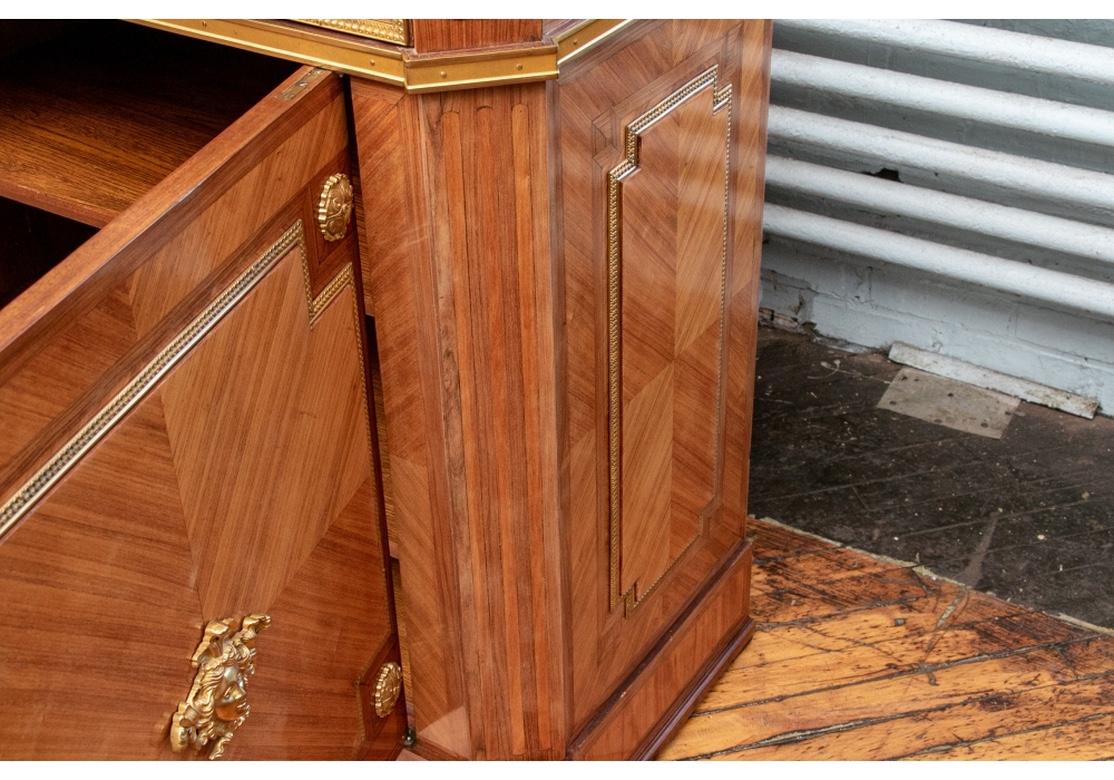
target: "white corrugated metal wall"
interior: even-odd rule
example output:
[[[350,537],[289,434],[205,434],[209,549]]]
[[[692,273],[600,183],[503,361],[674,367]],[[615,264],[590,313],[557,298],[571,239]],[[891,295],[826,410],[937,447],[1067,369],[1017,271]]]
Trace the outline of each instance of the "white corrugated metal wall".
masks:
[[[824,21],[776,21],[774,31],[762,306],[827,336],[874,348],[898,341],[1098,400],[1107,414],[1114,414],[1114,21]]]

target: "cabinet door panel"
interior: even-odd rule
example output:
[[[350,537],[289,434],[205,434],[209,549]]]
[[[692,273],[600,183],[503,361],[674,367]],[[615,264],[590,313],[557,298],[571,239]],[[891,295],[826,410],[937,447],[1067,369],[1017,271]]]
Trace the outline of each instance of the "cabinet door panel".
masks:
[[[256,213],[225,212],[224,222],[263,222],[226,254],[194,256],[200,237],[188,225],[130,268],[122,298],[113,287],[89,290],[129,306],[128,318],[148,329],[145,338],[109,358],[122,377],[111,382],[114,393],[73,425],[55,423],[66,438],[36,458],[40,469],[23,479],[4,482],[0,563],[0,758],[196,758],[210,750],[171,752],[169,737],[172,716],[195,682],[191,659],[211,621],[230,619],[236,629],[247,614],[269,614],[270,622],[254,641],[254,674],[244,673],[250,714],[224,749],[229,758],[384,758],[396,754],[405,719],[401,702],[380,717],[374,707],[375,679],[383,665],[399,658],[390,604],[375,445],[371,426],[355,235],[328,244],[317,235],[314,214],[320,182],[346,165],[343,151],[313,165],[286,169],[302,183],[283,203],[259,206]],[[308,88],[328,91],[300,120],[343,128],[344,104],[334,78]],[[258,135],[257,160],[275,151]],[[208,211],[209,227],[221,231],[219,215]],[[298,110],[274,121],[297,122]],[[190,266],[175,273],[170,259]],[[19,407],[3,406],[5,419]]]

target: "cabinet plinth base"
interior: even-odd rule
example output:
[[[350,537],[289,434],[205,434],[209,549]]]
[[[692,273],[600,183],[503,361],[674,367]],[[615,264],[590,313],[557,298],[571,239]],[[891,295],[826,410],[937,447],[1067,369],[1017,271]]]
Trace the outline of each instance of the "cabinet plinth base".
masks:
[[[739,545],[728,564],[711,581],[689,611],[681,617],[582,731],[570,748],[568,758],[597,760],[650,759],[664,745],[692,710],[708,687],[754,636],[755,623],[746,612],[739,618],[740,604],[748,604],[753,545],[746,541]]]

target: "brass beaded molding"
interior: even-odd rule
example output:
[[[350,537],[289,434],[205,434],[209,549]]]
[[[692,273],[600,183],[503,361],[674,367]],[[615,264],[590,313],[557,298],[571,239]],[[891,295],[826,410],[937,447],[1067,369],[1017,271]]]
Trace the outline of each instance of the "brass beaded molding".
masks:
[[[6,533],[39,502],[54,485],[136,405],[147,395],[164,376],[188,354],[262,279],[271,268],[294,247],[300,250],[309,322],[311,327],[340,291],[355,282],[351,264],[344,266],[315,298],[311,292],[303,222],[299,219],[272,245],[211,302],[176,336],[105,406],[96,414],[0,507],[0,538]]]
[[[298,22],[324,28],[401,45],[410,45],[408,26],[405,19],[297,19]]]
[[[732,84],[718,87],[718,66],[713,65],[632,121],[624,129],[624,159],[609,171],[607,181],[607,244],[608,416],[609,528],[609,595],[612,610],[624,601],[628,613],[634,610],[657,586],[702,534],[698,531],[667,570],[657,580],[636,592],[622,593],[620,577],[622,534],[622,466],[621,461],[622,411],[621,406],[622,352],[621,348],[622,308],[622,182],[639,169],[641,135],[688,100],[707,89],[712,89],[712,113],[726,110],[725,169],[720,287],[721,324],[726,311],[726,271],[728,228],[728,181],[730,166]],[[717,412],[717,443],[722,437],[722,414]],[[721,387],[722,383],[723,341],[721,337],[720,345]],[[717,397],[716,410],[722,406],[722,398]]]

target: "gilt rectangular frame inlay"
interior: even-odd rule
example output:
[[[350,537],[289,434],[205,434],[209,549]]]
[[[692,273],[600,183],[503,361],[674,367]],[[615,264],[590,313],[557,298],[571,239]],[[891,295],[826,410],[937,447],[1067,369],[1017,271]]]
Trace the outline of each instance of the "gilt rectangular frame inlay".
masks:
[[[726,319],[726,284],[729,220],[729,202],[732,84],[718,85],[719,66],[712,65],[624,127],[623,142],[624,158],[607,174],[607,308],[608,404],[609,582],[610,606],[613,610],[623,602],[628,615],[652,592],[702,534],[698,531],[660,577],[644,587],[630,588],[624,594],[621,582],[622,550],[622,302],[623,231],[622,197],[623,182],[639,170],[642,134],[689,100],[708,89],[712,90],[712,113],[726,112],[724,147],[723,233],[720,266],[720,323],[722,328]],[[724,348],[722,337],[719,342],[719,361],[721,375],[717,385],[716,412],[716,447],[722,447],[723,368]]]

